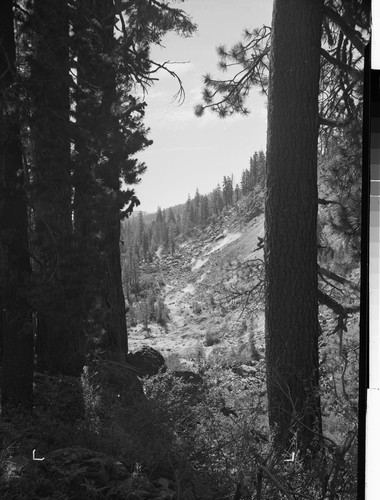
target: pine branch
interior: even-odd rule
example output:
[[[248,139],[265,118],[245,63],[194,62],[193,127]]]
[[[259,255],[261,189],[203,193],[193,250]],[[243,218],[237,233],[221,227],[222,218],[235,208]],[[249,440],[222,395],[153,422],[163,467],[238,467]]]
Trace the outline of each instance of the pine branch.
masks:
[[[321,53],[325,60],[329,62],[335,66],[338,67],[349,74],[356,80],[361,80],[363,76],[363,75],[362,71],[358,70],[352,66],[346,64],[340,60],[333,56],[326,50],[322,48],[321,49]]]
[[[342,204],[340,202],[332,200],[327,200],[319,198],[318,199],[318,204],[323,205],[336,204],[340,206],[342,206]]]
[[[343,122],[336,121],[320,116],[319,117],[319,124],[331,127],[343,128],[347,128],[349,126],[350,122],[350,121],[347,120]]]
[[[330,309],[336,314],[338,315],[338,320],[337,325],[333,333],[340,331],[340,332],[347,331],[346,321],[348,314],[353,313],[360,311],[360,303],[352,306],[346,306],[341,304],[320,289],[318,289],[318,299],[319,303],[325,305]]]
[[[323,10],[324,14],[335,24],[339,27],[344,35],[351,41],[353,45],[363,57],[364,56],[365,46],[360,33],[346,23],[346,22],[335,10],[328,6],[324,5]]]
[[[169,74],[176,79],[179,85],[179,89],[175,95],[174,94],[173,100],[178,100],[181,105],[184,101],[186,96],[184,88],[182,82],[181,78],[173,71],[168,68],[167,65],[174,62],[168,61],[167,61],[161,64],[151,60],[149,60],[149,63],[154,66],[155,66],[155,70],[150,70],[149,73],[150,75],[155,73],[161,69],[165,70]],[[181,64],[185,64],[184,62]]]
[[[360,286],[343,277],[338,275],[331,271],[325,268],[323,268],[318,265],[318,274],[320,274],[339,283],[344,285],[348,285],[352,290],[356,291],[360,291]]]

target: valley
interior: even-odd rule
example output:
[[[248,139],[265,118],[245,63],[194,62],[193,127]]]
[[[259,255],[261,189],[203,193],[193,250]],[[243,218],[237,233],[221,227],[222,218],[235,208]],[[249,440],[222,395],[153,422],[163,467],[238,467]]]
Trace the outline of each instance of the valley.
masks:
[[[253,219],[247,224],[242,224],[235,209],[231,209],[229,214],[224,216],[217,225],[208,228],[203,232],[178,247],[175,254],[157,257],[153,264],[155,280],[162,284],[161,291],[169,316],[168,325],[162,326],[152,322],[147,329],[140,325],[129,328],[129,346],[131,351],[137,350],[143,345],[148,345],[158,350],[168,359],[176,357],[182,366],[187,366],[202,352],[206,360],[222,352],[232,354],[243,350],[254,336],[255,345],[259,352],[264,353],[264,315],[261,305],[253,321],[249,321],[249,326],[243,317],[241,309],[230,307],[228,311],[222,311],[212,303],[213,288],[223,279],[223,270],[232,262],[245,261],[251,258],[262,258],[263,250],[257,247],[258,238],[262,237],[264,229],[263,215]],[[215,340],[215,345],[208,345],[206,337],[211,334]]]

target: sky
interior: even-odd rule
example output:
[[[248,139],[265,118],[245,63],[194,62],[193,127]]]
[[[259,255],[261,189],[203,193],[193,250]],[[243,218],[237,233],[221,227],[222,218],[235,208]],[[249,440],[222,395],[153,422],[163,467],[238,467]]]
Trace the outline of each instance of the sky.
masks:
[[[140,183],[134,187],[141,203],[139,210],[147,212],[155,212],[158,206],[164,208],[185,202],[189,194],[193,197],[197,187],[202,195],[212,191],[225,175],[234,175],[234,181],[239,182],[242,170],[249,167],[249,160],[255,151],[266,150],[266,98],[260,94],[258,89],[253,89],[248,102],[250,111],[250,116],[234,116],[222,120],[207,109],[202,117],[194,116],[194,106],[200,103],[203,84],[203,75],[210,72],[213,77],[222,76],[217,67],[216,47],[221,44],[230,46],[241,40],[243,29],[259,27],[271,24],[272,0],[188,0],[175,4],[187,12],[199,29],[192,37],[182,38],[175,34],[169,34],[162,41],[163,47],[152,47],[151,59],[160,63],[168,61],[174,62],[169,67],[180,76],[186,95],[184,103],[180,105],[173,98],[179,88],[176,80],[164,71],[158,72],[159,81],[147,92],[145,123],[150,129],[149,137],[154,144],[137,155],[138,159],[145,162],[148,168]]]

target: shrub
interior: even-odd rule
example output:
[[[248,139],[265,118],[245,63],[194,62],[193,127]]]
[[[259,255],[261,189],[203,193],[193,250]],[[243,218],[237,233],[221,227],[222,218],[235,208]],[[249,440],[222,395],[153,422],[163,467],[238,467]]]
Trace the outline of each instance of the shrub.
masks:
[[[214,330],[210,330],[206,332],[205,337],[205,345],[208,346],[212,346],[220,343],[221,342],[220,333]]]
[[[169,310],[160,296],[154,306],[154,309],[155,321],[159,324],[165,327],[169,319]]]

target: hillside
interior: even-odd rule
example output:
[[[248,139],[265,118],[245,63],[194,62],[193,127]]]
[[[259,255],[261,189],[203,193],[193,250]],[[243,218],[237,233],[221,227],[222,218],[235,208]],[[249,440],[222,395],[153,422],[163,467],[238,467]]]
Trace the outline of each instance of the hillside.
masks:
[[[140,322],[129,327],[129,348],[133,353],[146,344],[162,353],[170,369],[199,371],[203,365],[225,367],[228,379],[231,368],[247,376],[254,375],[257,380],[265,381],[265,344],[263,290],[259,285],[252,296],[244,294],[252,283],[261,283],[260,267],[248,268],[249,276],[244,263],[249,262],[259,263],[263,257],[263,250],[259,238],[264,237],[264,216],[262,208],[262,197],[258,196],[247,212],[245,201],[226,211],[203,230],[199,230],[177,246],[173,255],[157,251],[153,262],[141,264],[140,279],[159,289],[159,295],[165,306],[167,318],[163,325],[151,320],[145,325]],[[354,265],[340,276],[327,270],[334,269],[333,262],[327,262],[321,249],[320,264],[327,267],[320,279],[320,289],[334,300],[329,304],[320,303],[319,314],[321,333],[319,339],[320,367],[325,435],[340,439],[346,428],[346,418],[356,422],[358,379],[359,317],[358,303],[360,274],[358,267]],[[347,314],[342,316],[340,304],[347,308]]]
[[[246,322],[240,319],[241,311],[237,309],[224,312],[211,304],[212,290],[222,278],[222,269],[237,259],[243,261],[253,256],[262,257],[262,250],[255,251],[259,237],[263,234],[263,215],[253,219],[247,225],[242,225],[234,209],[227,215],[221,217],[218,223],[208,228],[197,236],[180,245],[175,254],[156,258],[153,264],[141,268],[146,272],[153,267],[156,280],[163,283],[161,289],[165,304],[168,309],[169,319],[165,327],[150,323],[148,331],[141,325],[129,328],[129,344],[132,351],[137,349],[145,343],[159,350],[164,356],[177,355],[182,359],[193,359],[200,348],[204,350],[206,358],[221,349],[233,352],[247,343],[252,332],[253,325],[248,329],[242,325]],[[261,312],[255,320],[255,335],[259,349],[263,351],[263,316]],[[216,345],[207,345],[206,336],[213,336]]]
[[[231,307],[224,311],[212,304],[212,296],[217,293],[217,284],[222,281],[225,268],[237,261],[245,261],[251,258],[262,258],[262,250],[257,247],[258,237],[263,235],[264,227],[263,213],[245,224],[238,213],[238,209],[234,207],[203,231],[179,245],[174,255],[157,256],[153,263],[142,267],[142,273],[148,273],[155,276],[156,281],[162,283],[161,292],[170,317],[165,327],[153,323],[146,329],[141,325],[129,328],[129,344],[132,351],[136,350],[143,344],[147,344],[157,349],[165,355],[177,355],[183,361],[194,358],[199,349],[203,349],[207,359],[217,352],[229,350],[232,354],[248,344],[254,329],[256,346],[262,353],[264,348],[263,313],[261,309],[248,328],[246,322],[241,316],[240,308]]]
[[[311,475],[307,462],[297,456],[297,442],[281,453],[274,453],[270,439],[266,379],[264,318],[261,281],[263,251],[261,242],[264,232],[262,197],[258,196],[250,205],[243,199],[236,206],[225,211],[203,230],[196,230],[187,238],[178,238],[173,254],[158,248],[151,262],[141,262],[138,272],[141,292],[128,313],[129,350],[134,354],[144,346],[152,347],[164,356],[167,372],[143,378],[131,388],[131,366],[94,359],[93,368],[86,366],[80,379],[37,374],[35,378],[36,403],[33,414],[27,422],[14,411],[2,425],[4,449],[0,462],[3,472],[3,498],[113,498],[143,500],[215,500],[223,498],[245,499],[263,491],[268,499],[279,499],[279,489],[290,488],[294,491],[312,491],[318,479]],[[314,460],[315,470],[325,471],[321,488],[328,492],[343,491],[341,498],[354,499],[356,490],[359,312],[354,307],[343,320],[332,308],[321,304],[319,318],[320,392],[325,452]],[[320,287],[347,306],[358,302],[358,269],[353,268],[342,277],[336,290],[321,279]],[[145,321],[130,312],[135,308],[146,312]],[[36,451],[43,461],[30,461],[30,449]],[[154,320],[145,306],[161,312]],[[56,483],[63,493],[55,496]],[[296,458],[294,463],[289,460],[293,453]]]
[[[263,248],[261,239],[264,235],[263,197],[258,194],[249,205],[245,197],[233,207],[225,211],[203,230],[197,230],[189,237],[177,244],[173,254],[158,250],[152,262],[140,264],[140,279],[156,289],[165,306],[166,320],[161,325],[153,320],[144,325],[141,321],[129,326],[129,348],[133,353],[146,344],[162,353],[170,369],[199,371],[202,366],[222,366],[228,371],[237,369],[246,376],[254,375],[261,380],[265,381],[265,335],[262,275]],[[334,262],[326,258],[326,249],[322,247],[319,258],[322,271],[320,278],[320,290],[333,299],[328,304],[320,300],[319,317],[321,332],[318,340],[320,357],[321,393],[324,416],[324,432],[329,436],[340,437],[345,428],[345,417],[340,420],[342,411],[355,421],[356,417],[358,383],[359,311],[358,307],[360,275],[358,265],[352,264],[350,268],[339,267],[341,275],[332,272],[339,261],[336,253]],[[326,233],[330,228],[326,224],[321,226]],[[257,285],[256,290],[249,294],[249,288]]]

